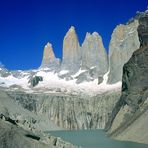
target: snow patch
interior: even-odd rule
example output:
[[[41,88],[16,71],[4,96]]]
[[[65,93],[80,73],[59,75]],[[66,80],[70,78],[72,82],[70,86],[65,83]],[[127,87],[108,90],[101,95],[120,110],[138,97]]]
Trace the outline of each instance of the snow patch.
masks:
[[[20,86],[25,89],[25,91],[32,93],[41,93],[39,92],[46,93],[60,93],[78,95],[87,95],[92,96],[108,91],[114,90],[121,89],[121,84],[123,83],[119,82],[111,85],[107,83],[109,71],[103,76],[103,81],[102,83],[98,85],[98,79],[88,82],[83,82],[79,84],[76,83],[76,77],[82,73],[86,71],[81,69],[75,74],[71,76],[75,79],[73,79],[68,81],[65,79],[60,79],[62,78],[58,77],[59,73],[57,73],[49,71],[48,72],[43,70],[36,70],[36,74],[33,76],[41,76],[43,77],[43,81],[42,81],[36,86],[33,89],[29,87],[28,80],[29,82],[29,73],[25,73],[23,74],[28,74],[21,78],[17,78],[12,75],[10,75],[7,77],[0,77],[0,86],[6,87],[8,88],[13,85],[17,85]],[[62,71],[62,73],[65,73],[69,71],[67,71]]]
[[[83,70],[80,68],[78,72],[71,76],[74,78],[78,76],[82,73],[86,71],[87,70]]]
[[[19,79],[11,75],[7,76],[9,77],[0,77],[0,83],[2,83],[2,86],[9,87],[12,85],[17,85],[21,86],[26,89],[28,88],[28,77],[24,77]]]
[[[101,83],[106,84],[107,84],[108,79],[108,75],[110,71],[110,69],[106,74],[104,74],[103,78],[103,82]]]
[[[69,71],[67,70],[62,70],[62,72],[61,70],[59,74],[62,75],[69,73]]]

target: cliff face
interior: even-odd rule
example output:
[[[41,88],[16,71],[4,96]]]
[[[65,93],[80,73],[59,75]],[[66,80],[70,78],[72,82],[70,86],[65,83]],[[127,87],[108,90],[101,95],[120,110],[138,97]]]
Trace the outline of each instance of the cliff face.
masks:
[[[111,136],[118,139],[124,140],[128,140],[145,143],[148,143],[147,139],[148,139],[147,131],[148,131],[147,123],[148,121],[148,76],[147,78],[148,70],[148,17],[147,12],[145,15],[140,17],[139,22],[138,33],[140,36],[141,47],[136,51],[134,53],[130,59],[124,66],[123,70],[122,87],[122,94],[120,99],[113,111],[111,121],[108,125],[112,122],[111,126],[112,125],[109,131],[110,136]]]
[[[121,25],[117,26],[113,32],[110,43],[109,48],[109,68],[108,83],[111,84],[115,83],[122,80],[122,72],[123,66],[130,58],[135,50],[137,50],[140,46],[140,44],[137,29],[139,24],[137,20],[135,20],[129,24],[125,25]]]
[[[45,117],[47,121],[49,121],[61,128],[68,129],[102,129],[104,128],[110,114],[111,114],[112,110],[119,98],[120,94],[119,92],[110,92],[105,94],[101,94],[95,97],[88,97],[72,96],[59,94],[61,95],[55,94],[49,94],[45,95],[39,94],[31,94],[21,93],[9,92],[8,95],[16,102],[24,108],[31,111],[35,113],[36,115]]]
[[[80,62],[81,54],[78,38],[74,27],[72,26],[69,30],[64,38],[63,45],[63,55],[61,69],[63,70],[67,70],[77,72],[80,68]]]
[[[108,68],[108,60],[106,50],[104,47],[101,36],[96,32],[95,32],[91,34],[89,33],[87,33],[84,41],[82,45],[82,64],[81,68],[84,69],[89,69],[93,67],[97,67],[96,68],[98,75],[103,75],[107,72]]]

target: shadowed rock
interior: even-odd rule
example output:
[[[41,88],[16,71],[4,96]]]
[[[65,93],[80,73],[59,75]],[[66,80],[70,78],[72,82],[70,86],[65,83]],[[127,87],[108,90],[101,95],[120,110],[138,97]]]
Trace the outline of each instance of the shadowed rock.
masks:
[[[43,77],[39,76],[35,76],[31,78],[28,83],[30,83],[33,88],[34,86],[35,88],[36,84],[37,86],[40,81],[43,81]]]

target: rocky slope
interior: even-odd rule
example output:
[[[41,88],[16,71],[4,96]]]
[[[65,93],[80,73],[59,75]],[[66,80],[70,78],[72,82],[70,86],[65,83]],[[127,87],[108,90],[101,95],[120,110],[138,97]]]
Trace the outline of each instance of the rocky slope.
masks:
[[[59,138],[49,135],[44,134],[37,132],[39,133],[34,133],[30,131],[25,130],[22,128],[8,121],[4,121],[4,119],[0,119],[0,147],[4,148],[8,147],[7,148],[42,148],[75,148],[77,147],[72,145],[72,144],[65,142]]]
[[[148,14],[146,13],[139,17],[139,22],[138,33],[140,37],[140,39],[141,47],[136,51],[134,53],[128,62],[124,65],[123,72],[122,94],[120,99],[113,110],[112,117],[108,125],[112,125],[109,129],[109,135],[115,138],[123,140],[128,140],[145,143],[148,143],[147,138],[148,140],[148,135],[147,133],[148,129],[147,125],[148,113],[148,76],[147,78],[148,70]]]
[[[34,104],[33,100],[32,102],[25,102],[24,104],[29,107],[28,111],[24,106],[24,108],[7,95],[5,91],[0,91],[0,103],[1,101],[0,108],[0,147],[4,147],[11,148],[11,147],[15,148],[19,147],[20,148],[32,148],[37,147],[42,148],[46,147],[57,148],[63,148],[63,147],[68,148],[72,148],[76,147],[72,145],[66,142],[65,142],[59,138],[50,135],[44,134],[41,131],[57,129],[59,128],[56,126],[43,116],[36,115],[34,112],[31,112],[32,108],[30,107]]]

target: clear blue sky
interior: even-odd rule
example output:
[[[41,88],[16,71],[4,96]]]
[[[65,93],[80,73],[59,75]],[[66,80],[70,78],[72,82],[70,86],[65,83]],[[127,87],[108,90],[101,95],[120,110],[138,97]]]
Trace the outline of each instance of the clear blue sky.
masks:
[[[39,67],[41,62],[43,51],[43,47],[49,40],[53,45],[56,56],[62,58],[62,46],[63,38],[68,29],[71,25],[75,26],[79,39],[80,43],[82,43],[84,39],[86,32],[91,32],[96,31],[102,36],[105,47],[108,49],[108,46],[112,32],[116,25],[121,23],[125,23],[133,16],[134,16],[137,10],[144,11],[148,5],[148,0],[0,0],[0,60],[7,68],[12,69],[30,69]]]

